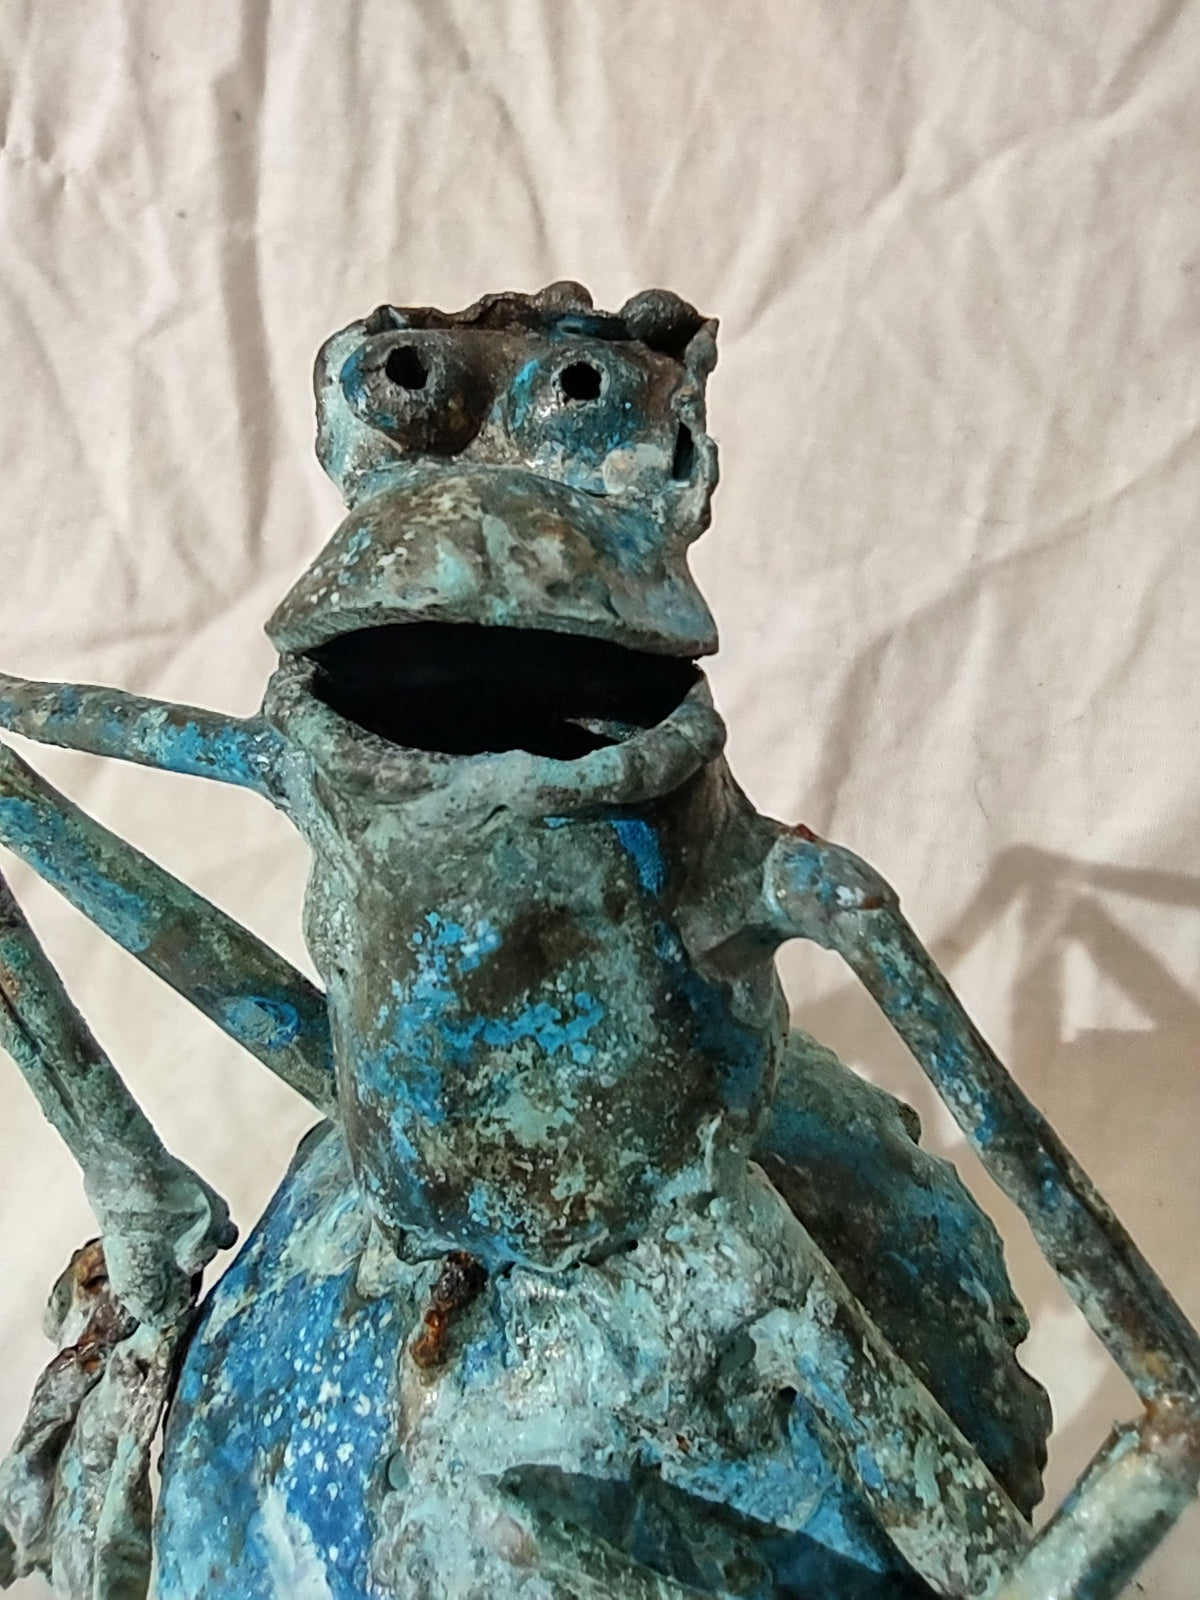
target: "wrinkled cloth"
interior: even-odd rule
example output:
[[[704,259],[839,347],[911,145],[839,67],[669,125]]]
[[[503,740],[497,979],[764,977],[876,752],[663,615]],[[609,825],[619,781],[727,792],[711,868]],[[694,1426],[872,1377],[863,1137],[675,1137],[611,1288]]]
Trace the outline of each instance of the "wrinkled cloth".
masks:
[[[0,31],[0,667],[251,712],[272,664],[260,624],[339,520],[339,501],[312,458],[311,357],[328,333],[384,301],[460,306],[489,290],[580,278],[605,306],[661,282],[723,320],[709,411],[724,463],[713,528],[693,554],[724,641],[710,671],[737,775],[759,807],[845,842],[884,871],[989,1036],[1095,1177],[1192,1317],[1200,1316],[1200,1070],[1200,628],[1195,621],[1200,491],[1200,2],[881,0],[870,6],[707,0],[362,0],[358,3],[114,0],[79,8],[7,0]],[[314,1114],[22,870],[11,879],[84,1012],[171,1146],[229,1198],[245,1230]],[[299,961],[304,851],[286,823],[248,795],[25,745],[21,752],[88,808]],[[13,1070],[0,1070],[0,1449],[12,1439],[46,1356],[39,1313],[56,1266],[92,1230],[76,1172]],[[1025,1357],[1056,1399],[1049,1490],[1055,1500],[1132,1398],[1038,1257],[1020,1221],[981,1178],[1034,1324]],[[962,1158],[962,1143],[863,994],[823,957],[791,948],[782,963],[797,1021],[920,1109],[930,1147]],[[1184,1521],[1142,1579],[1148,1600],[1190,1600],[1200,1559],[1200,1511]]]

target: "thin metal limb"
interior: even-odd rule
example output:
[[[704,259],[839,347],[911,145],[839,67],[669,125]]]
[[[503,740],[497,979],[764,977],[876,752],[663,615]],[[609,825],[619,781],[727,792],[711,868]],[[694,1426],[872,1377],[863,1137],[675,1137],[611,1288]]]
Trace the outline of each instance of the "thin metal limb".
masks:
[[[0,840],[96,924],[322,1112],[329,1113],[335,1100],[328,1014],[323,994],[269,947],[154,862],[83,813],[4,746],[0,745]]]
[[[1085,1600],[1118,1594],[1193,1500],[1200,1454],[1194,1419],[1180,1418],[1178,1427],[1172,1425],[1168,1409],[1116,1430],[1025,1558],[995,1595],[993,1600]]]
[[[0,1041],[28,1081],[45,1115],[61,1135],[82,1170],[86,1193],[102,1228],[109,1270],[117,1296],[139,1321],[158,1328],[175,1324],[191,1304],[193,1279],[220,1249],[227,1248],[237,1237],[223,1200],[191,1169],[168,1152],[71,1001],[5,883],[0,876]]]
[[[31,681],[0,673],[0,728],[44,743],[121,759],[182,774],[200,776],[248,788],[279,804],[277,776],[283,748],[282,737],[261,718],[236,719],[206,710],[141,697],[113,688]]]
[[[1155,1457],[1157,1464],[1137,1467],[1141,1489],[1127,1514],[1111,1525],[1084,1513],[1114,1501],[1115,1474],[1133,1474],[1130,1446],[1097,1458],[1074,1500],[1038,1539],[1059,1549],[1075,1540],[1077,1576],[1056,1585],[1016,1589],[1022,1600],[1066,1600],[1071,1595],[1103,1600],[1117,1593],[1129,1568],[1113,1558],[1113,1542],[1142,1560],[1194,1494],[1200,1473],[1200,1338],[1089,1179],[1000,1063],[899,911],[896,892],[860,858],[801,829],[782,831],[764,866],[761,937],[772,942],[804,937],[839,953],[864,983],[935,1086],[991,1175],[1025,1215],[1042,1251],[1147,1407],[1147,1424],[1135,1434],[1134,1453]],[[1042,1558],[1029,1554],[1020,1571],[1035,1573]]]

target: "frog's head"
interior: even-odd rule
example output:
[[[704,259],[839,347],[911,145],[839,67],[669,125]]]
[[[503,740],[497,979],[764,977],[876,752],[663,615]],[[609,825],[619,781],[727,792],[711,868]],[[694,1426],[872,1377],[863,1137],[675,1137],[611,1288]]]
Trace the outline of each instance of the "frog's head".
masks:
[[[715,325],[672,293],[651,289],[614,313],[598,312],[581,286],[562,282],[533,295],[493,295],[460,313],[386,306],[330,338],[317,357],[318,457],[346,500],[349,515],[267,624],[294,688],[357,729],[402,748],[454,756],[519,750],[552,761],[574,761],[664,723],[702,684],[695,660],[717,649],[714,622],[687,569],[686,548],[707,526],[717,473],[715,446],[705,431],[704,388],[716,358]]]

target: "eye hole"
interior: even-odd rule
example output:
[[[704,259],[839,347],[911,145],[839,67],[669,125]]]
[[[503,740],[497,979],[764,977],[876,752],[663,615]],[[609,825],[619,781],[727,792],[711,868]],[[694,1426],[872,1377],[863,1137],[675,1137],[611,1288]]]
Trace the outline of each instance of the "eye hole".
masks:
[[[566,366],[559,375],[559,386],[563,399],[570,403],[591,401],[599,397],[601,389],[601,371],[589,362],[579,361]]]
[[[694,437],[691,431],[686,425],[681,423],[678,427],[671,469],[671,477],[679,482],[690,478],[694,467],[696,452]]]
[[[398,346],[388,354],[385,364],[385,371],[389,380],[399,387],[410,390],[420,390],[424,388],[428,377],[428,367],[413,346]]]

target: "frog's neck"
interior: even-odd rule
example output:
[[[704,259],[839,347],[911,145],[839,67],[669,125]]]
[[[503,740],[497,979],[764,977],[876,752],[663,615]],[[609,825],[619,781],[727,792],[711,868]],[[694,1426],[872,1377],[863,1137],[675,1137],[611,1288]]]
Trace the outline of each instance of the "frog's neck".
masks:
[[[657,1185],[682,1179],[710,1147],[746,1143],[762,1115],[785,1020],[782,996],[767,957],[730,972],[705,963],[704,949],[729,946],[741,879],[751,880],[773,837],[716,757],[666,794],[533,816],[512,806],[433,808],[428,791],[401,803],[314,789],[309,820],[315,857],[306,904],[306,937],[327,987],[343,1119],[365,1191],[389,1229],[423,1227],[433,1237],[492,1259],[558,1262],[628,1231],[653,1203]]]
[[[771,846],[770,829],[736,787],[723,759],[724,728],[702,676],[664,720],[575,760],[557,760],[519,750],[455,757],[393,745],[334,713],[314,692],[312,662],[285,660],[269,686],[263,712],[289,745],[287,806],[316,856],[307,919],[314,956],[333,989],[341,951],[354,950],[361,962],[399,920],[414,930],[413,916],[441,915],[451,896],[458,916],[537,899],[553,879],[560,901],[581,907],[600,882],[588,884],[588,862],[606,882],[620,878],[623,860],[638,891],[656,897],[657,911],[683,934],[694,923],[705,946],[723,936],[740,915],[741,889]]]

